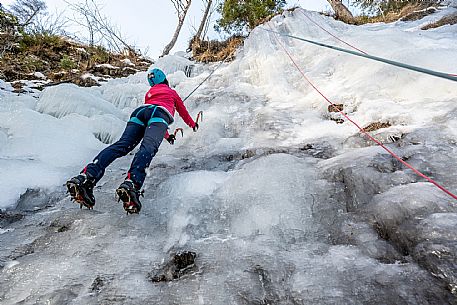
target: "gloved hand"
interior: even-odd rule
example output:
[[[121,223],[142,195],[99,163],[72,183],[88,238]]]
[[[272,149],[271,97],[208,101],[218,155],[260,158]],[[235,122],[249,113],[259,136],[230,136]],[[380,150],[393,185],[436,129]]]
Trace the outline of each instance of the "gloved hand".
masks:
[[[195,131],[196,133],[199,128],[199,124],[197,123],[196,123],[193,129],[194,133]]]
[[[176,138],[174,134],[170,134],[166,140],[172,145],[174,145],[174,140],[175,142]]]

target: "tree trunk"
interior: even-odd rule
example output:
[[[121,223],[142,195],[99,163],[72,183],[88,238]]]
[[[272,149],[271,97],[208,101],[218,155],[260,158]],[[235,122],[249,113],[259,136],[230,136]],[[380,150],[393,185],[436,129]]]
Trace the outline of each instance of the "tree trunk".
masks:
[[[212,3],[212,0],[208,0],[207,6],[204,13],[203,17],[198,30],[195,36],[198,39],[202,39],[205,37],[201,37],[202,34],[206,24],[211,7]]]
[[[178,11],[179,22],[172,39],[168,45],[167,44],[161,56],[162,57],[168,55],[171,50],[174,46],[178,38],[180,32],[185,20],[186,15],[190,7],[191,1],[192,0],[189,0],[186,7],[185,8],[181,15]]]
[[[335,17],[340,20],[344,22],[352,24],[355,23],[354,17],[347,7],[342,3],[342,0],[327,0],[331,6],[335,13]]]

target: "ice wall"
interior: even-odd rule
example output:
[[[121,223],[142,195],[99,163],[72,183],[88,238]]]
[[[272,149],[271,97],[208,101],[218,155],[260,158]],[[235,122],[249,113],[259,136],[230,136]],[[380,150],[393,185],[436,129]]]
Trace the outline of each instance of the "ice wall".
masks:
[[[302,78],[272,34],[257,28],[246,41],[236,60],[225,64],[186,103],[192,115],[203,109],[205,117],[197,134],[186,128],[184,138],[179,138],[174,146],[164,143],[149,169],[145,187],[144,208],[139,216],[127,217],[112,195],[130,165],[131,156],[115,161],[95,190],[97,201],[95,211],[80,210],[66,199],[61,184],[117,136],[131,111],[142,103],[147,87],[144,73],[106,83],[99,88],[81,89],[70,86],[51,88],[36,100],[1,92],[0,165],[6,173],[0,185],[10,199],[1,204],[11,207],[23,193],[17,210],[1,218],[0,250],[0,300],[6,304],[67,304],[326,304],[455,304],[456,278],[455,270],[456,245],[453,233],[456,209],[452,199],[418,177],[381,149],[360,136],[356,128],[347,121],[337,125],[338,114],[329,114],[328,105]],[[405,160],[455,192],[456,185],[456,87],[453,83],[280,37],[305,73],[332,100],[343,105],[345,112],[363,126],[376,122],[389,122],[392,126],[371,132]],[[433,15],[419,21],[349,26],[312,12],[297,10],[273,18],[269,23],[274,30],[328,43],[339,43],[311,22],[307,17],[371,54],[451,73],[456,63],[457,38],[454,26],[428,31],[418,30],[422,24],[434,20]],[[151,283],[149,274],[168,273],[170,257],[181,250],[197,252],[195,265],[181,278],[169,282]],[[199,67],[201,74],[188,78],[182,70],[169,75],[170,83],[184,97],[214,69],[213,65]],[[29,212],[42,198],[26,188],[54,188],[60,197],[37,211]],[[182,63],[164,57],[162,67],[183,67]],[[178,118],[172,128],[185,126]]]

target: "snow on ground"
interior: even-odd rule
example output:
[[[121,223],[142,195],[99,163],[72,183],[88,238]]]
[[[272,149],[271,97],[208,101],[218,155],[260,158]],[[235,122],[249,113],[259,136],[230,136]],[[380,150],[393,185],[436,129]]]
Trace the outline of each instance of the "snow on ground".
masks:
[[[12,94],[7,84],[1,83],[0,100],[0,183],[0,208],[13,212],[0,223],[0,269],[0,301],[5,304],[408,304],[456,304],[457,274],[454,267],[457,254],[457,244],[452,230],[456,221],[455,201],[405,168],[383,150],[364,139],[350,122],[338,124],[330,118],[339,118],[338,114],[328,114],[328,105],[302,78],[272,34],[257,27],[246,41],[236,60],[223,65],[186,103],[192,115],[204,110],[204,120],[197,134],[185,127],[185,135],[172,147],[165,142],[151,165],[145,187],[144,209],[140,215],[127,217],[114,201],[113,191],[125,176],[132,156],[114,162],[94,192],[97,200],[95,211],[80,210],[65,198],[63,182],[75,174],[104,147],[119,137],[131,111],[141,104],[148,88],[145,72],[122,79],[111,80],[97,88],[79,88],[70,84],[46,88],[37,99]],[[403,158],[453,191],[457,192],[456,152],[457,148],[457,83],[393,67],[310,45],[300,41],[281,38],[301,68],[334,103],[344,104],[344,111],[363,126],[376,122],[389,122],[393,126],[373,132]],[[276,31],[334,44],[335,40],[310,22],[305,15],[335,34],[371,54],[453,74],[457,73],[457,25],[421,32],[419,27],[436,19],[436,14],[419,21],[350,26],[311,12],[299,9],[274,18],[269,23]],[[155,284],[148,281],[146,274],[159,268],[169,255],[180,250],[191,250],[197,253],[197,270],[177,281]],[[195,65],[199,75],[189,78],[185,77],[186,67],[193,63],[178,55],[161,59],[156,65],[169,73],[170,84],[184,97],[204,79],[216,65]],[[178,117],[172,128],[185,126]],[[16,212],[26,216],[22,220],[13,218]]]

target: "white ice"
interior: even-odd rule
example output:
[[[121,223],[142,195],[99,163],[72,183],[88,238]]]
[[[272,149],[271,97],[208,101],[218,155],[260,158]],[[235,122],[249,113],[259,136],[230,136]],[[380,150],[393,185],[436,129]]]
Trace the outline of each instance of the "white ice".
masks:
[[[132,110],[141,105],[148,87],[145,72],[107,82],[96,88],[80,88],[69,84],[46,88],[38,98],[13,94],[7,84],[1,83],[0,99],[0,208],[14,211],[19,197],[29,189],[40,189],[46,194],[61,194],[51,208],[31,214],[10,226],[15,230],[0,234],[0,241],[8,244],[1,254],[3,290],[0,299],[8,304],[49,302],[75,304],[145,304],[152,299],[162,304],[445,304],[454,297],[457,278],[451,268],[456,248],[450,232],[455,222],[455,200],[404,167],[384,151],[360,136],[356,127],[346,120],[342,125],[333,121],[340,115],[328,113],[328,104],[304,79],[291,62],[272,33],[261,30],[270,26],[277,31],[344,47],[308,20],[307,16],[325,28],[370,54],[453,74],[457,73],[457,24],[423,32],[420,27],[456,10],[449,8],[418,21],[350,26],[313,12],[300,9],[278,16],[253,31],[234,61],[225,64],[185,103],[193,117],[202,109],[205,117],[197,134],[187,127],[174,146],[163,143],[148,172],[143,211],[139,216],[126,217],[119,205],[115,205],[113,191],[125,176],[132,156],[115,161],[95,190],[97,203],[95,211],[81,211],[64,197],[62,183],[76,173],[102,149],[119,137]],[[344,111],[362,126],[377,122],[388,122],[393,126],[373,132],[403,158],[453,191],[457,191],[456,157],[457,85],[453,82],[348,55],[283,37],[279,38],[304,72],[322,92],[337,104],[344,104]],[[172,86],[184,98],[217,66],[197,64],[177,54],[159,59],[154,65],[165,70]],[[145,274],[160,265],[171,251],[190,248],[199,254],[197,272],[179,281],[156,285],[147,281]],[[94,292],[90,286],[99,274],[106,285],[101,292]],[[191,78],[185,74],[192,65],[200,72]],[[186,126],[178,116],[171,129]],[[450,254],[437,262],[433,253]]]

